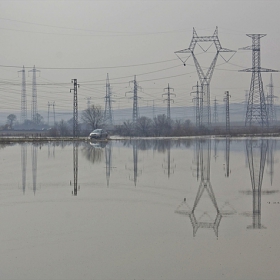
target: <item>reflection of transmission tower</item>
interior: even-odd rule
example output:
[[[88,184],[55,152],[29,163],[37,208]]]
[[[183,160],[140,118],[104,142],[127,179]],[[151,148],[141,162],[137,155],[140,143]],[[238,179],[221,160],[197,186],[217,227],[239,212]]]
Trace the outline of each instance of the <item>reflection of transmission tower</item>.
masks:
[[[112,168],[112,151],[111,142],[109,142],[105,147],[105,153],[106,169],[106,173],[107,187],[109,186],[109,182]]]
[[[112,126],[113,124],[112,108],[111,95],[112,95],[111,90],[109,79],[109,76],[107,72],[106,87],[105,104],[104,120],[106,124]]]
[[[228,177],[229,177],[230,171],[230,137],[227,136],[226,139],[226,146],[225,157],[226,161],[225,172],[225,176]]]
[[[26,173],[27,157],[27,144],[25,143],[24,142],[21,146],[21,157],[22,173],[22,184],[23,194],[25,194],[26,184]]]
[[[193,236],[195,236],[199,228],[210,228],[214,230],[216,236],[218,237],[218,229],[222,216],[219,210],[210,180],[210,168],[211,140],[207,139],[206,141],[200,141],[199,149],[200,173],[201,179],[195,200],[192,208],[188,211],[183,211],[179,208],[184,205],[182,203],[175,212],[181,214],[187,214],[190,218],[193,228]],[[205,191],[206,191],[214,207],[215,214],[215,218],[211,217],[207,208],[206,212],[204,207],[202,208],[203,214],[197,219],[198,214],[197,212],[199,211],[198,206]]]
[[[132,140],[133,156],[133,179],[132,179],[134,183],[135,187],[137,184],[137,179],[139,175],[138,170],[138,142],[139,141],[135,140],[133,142]],[[130,175],[129,178],[130,179],[131,179]]]
[[[267,98],[266,96],[267,103],[267,107],[268,121],[270,126],[273,126],[275,123],[277,119],[276,117],[276,113],[274,105],[274,99],[278,97],[274,96],[274,87],[272,78],[272,74],[271,73],[270,79],[270,83],[271,84],[267,85],[268,89]]]
[[[252,50],[252,68],[245,69],[239,71],[248,72],[252,72],[252,75],[246,113],[245,126],[250,126],[256,125],[266,127],[269,125],[268,120],[267,110],[265,101],[265,97],[263,89],[263,85],[261,76],[261,72],[277,72],[276,70],[261,68],[260,61],[260,39],[267,34],[247,34],[248,37],[252,38],[252,46],[241,48],[244,50]]]
[[[221,52],[234,52],[228,49],[222,48],[218,36],[218,29],[217,26],[212,36],[198,36],[194,28],[193,31],[193,37],[189,46],[189,48],[174,52],[177,54],[180,53],[189,53],[192,55],[197,71],[202,88],[202,92],[206,93],[206,110],[202,109],[203,114],[202,115],[202,124],[211,125],[211,120],[210,97],[210,83],[214,70],[216,63],[218,57]],[[195,47],[197,43],[200,47],[199,43],[203,43],[205,42],[210,42],[215,44],[216,49],[216,53],[213,59],[211,64],[206,73],[205,74],[197,59],[194,53]],[[204,100],[200,103],[203,105]],[[206,52],[208,50],[202,50]]]
[[[169,87],[169,83],[168,86],[168,87],[163,90],[167,90],[167,93],[163,93],[162,96],[167,95],[167,99],[163,100],[166,101],[167,101],[167,119],[170,124],[171,117],[170,110],[170,102],[172,101],[174,104],[174,100],[170,98],[171,95],[175,95],[176,96],[175,94],[170,92],[170,90],[174,91],[174,89]]]
[[[37,154],[38,146],[35,144],[33,144],[32,147],[32,170],[33,184],[33,188],[34,196],[36,192],[37,178]]]
[[[267,164],[268,170],[267,172],[270,176],[270,181],[272,187],[274,172],[274,154],[276,145],[276,141],[272,139],[269,139],[268,142],[268,147]]]
[[[170,154],[171,146],[171,141],[169,140],[167,140],[167,166],[164,170],[164,174],[166,169],[167,171],[168,178],[170,178],[171,170],[172,168],[174,174],[174,169],[171,165],[171,158]],[[173,161],[174,163],[174,160]],[[176,165],[175,166],[176,168]]]
[[[38,114],[37,107],[37,89],[36,76],[36,72],[41,72],[38,70],[36,70],[35,65],[34,65],[33,69],[28,72],[33,72],[32,83],[32,100],[31,113],[31,117],[32,121],[36,123],[38,122],[37,117],[37,112]]]
[[[26,82],[25,69],[23,65],[23,69],[17,72],[21,72],[22,74],[22,83],[21,100],[21,123],[24,123],[27,119],[27,108],[26,91]]]
[[[251,139],[246,141],[246,147],[248,163],[250,171],[251,182],[252,186],[252,191],[246,192],[253,195],[253,211],[252,215],[253,219],[251,225],[246,228],[250,229],[261,229],[265,227],[261,223],[261,202],[262,188],[263,176],[266,159],[267,150],[268,146],[268,141],[263,139],[258,141],[254,141]],[[267,194],[270,192],[262,192]]]
[[[49,142],[48,143],[48,158],[52,157],[55,158],[55,143]],[[51,153],[51,145],[53,148],[52,155]]]
[[[193,172],[193,176],[196,177],[197,181],[199,180],[200,170],[200,141],[197,141],[196,139],[195,143],[194,158],[192,162],[195,167],[195,168],[192,169],[196,172]]]
[[[73,143],[73,165],[74,181],[74,191],[72,191],[72,194],[75,196],[77,196],[78,186],[77,188],[78,176],[78,144],[75,140]]]

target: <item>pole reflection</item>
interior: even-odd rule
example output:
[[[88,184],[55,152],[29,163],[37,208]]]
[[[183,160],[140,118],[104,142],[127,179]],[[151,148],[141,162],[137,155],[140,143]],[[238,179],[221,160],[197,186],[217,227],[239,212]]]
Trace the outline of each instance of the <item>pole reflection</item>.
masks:
[[[35,144],[34,143],[31,147],[32,155],[32,172],[33,184],[33,188],[34,196],[36,192],[37,178],[37,154],[38,146]]]
[[[262,188],[263,178],[266,160],[268,148],[268,140],[264,139],[258,140],[247,139],[246,142],[246,146],[247,158],[250,172],[250,176],[252,188],[250,191],[245,192],[243,194],[252,195],[252,214],[249,214],[249,216],[252,216],[252,225],[247,226],[248,229],[262,229],[266,227],[262,225],[261,218],[261,202],[262,194],[272,194],[277,191],[267,191],[269,190],[263,191]]]
[[[26,174],[27,158],[27,143],[23,143],[21,146],[21,160],[22,176],[22,186],[23,194],[25,194],[26,186]]]
[[[77,196],[78,189],[77,185],[78,181],[78,145],[77,141],[74,141],[73,144],[73,165],[74,181],[74,188],[72,192],[73,195],[76,196]]]
[[[164,170],[165,175],[167,173],[169,179],[172,171],[173,175],[174,173],[174,168],[177,167],[171,164],[174,163],[174,159],[173,158],[171,162],[171,141],[169,140],[163,142],[166,144],[167,156],[167,158],[166,165],[164,164],[162,164],[162,166]]]
[[[107,187],[109,187],[110,175],[111,175],[112,165],[112,145],[110,141],[105,147],[105,153],[106,169],[106,177]]]

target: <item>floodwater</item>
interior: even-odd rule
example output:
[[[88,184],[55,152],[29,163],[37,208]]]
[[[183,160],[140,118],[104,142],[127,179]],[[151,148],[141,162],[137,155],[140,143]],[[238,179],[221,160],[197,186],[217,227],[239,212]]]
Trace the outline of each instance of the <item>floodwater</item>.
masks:
[[[279,141],[275,139],[214,139],[207,138],[183,140],[154,140],[113,141],[106,143],[74,143],[19,144],[0,146],[0,166],[1,170],[0,193],[0,222],[1,226],[0,279],[216,279],[280,279],[280,214],[280,202]]]

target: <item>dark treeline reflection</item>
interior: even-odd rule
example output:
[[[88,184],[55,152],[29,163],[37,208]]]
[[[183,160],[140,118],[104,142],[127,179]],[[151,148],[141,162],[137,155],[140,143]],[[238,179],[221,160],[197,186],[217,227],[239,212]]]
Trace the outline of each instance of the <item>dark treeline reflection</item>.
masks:
[[[134,145],[136,145],[137,149],[142,150],[153,150],[155,151],[164,153],[168,150],[175,147],[179,148],[180,147],[184,147],[188,148],[192,146],[195,141],[195,139],[181,139],[177,140],[169,139],[156,139],[152,140],[140,139],[134,139],[132,140],[125,140],[121,141],[125,147],[130,147]]]

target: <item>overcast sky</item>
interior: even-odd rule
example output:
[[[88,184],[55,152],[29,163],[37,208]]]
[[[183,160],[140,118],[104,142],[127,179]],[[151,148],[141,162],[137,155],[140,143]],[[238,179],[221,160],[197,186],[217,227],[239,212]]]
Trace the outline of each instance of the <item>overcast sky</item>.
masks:
[[[76,78],[80,86],[78,93],[79,112],[86,108],[86,98],[91,98],[91,103],[104,105],[106,75],[109,74],[115,101],[112,107],[117,108],[132,107],[132,103],[129,83],[135,76],[143,90],[139,94],[142,98],[139,102],[141,106],[151,106],[153,99],[156,106],[165,106],[162,95],[169,82],[176,95],[173,106],[185,106],[193,104],[190,93],[198,80],[197,72],[191,57],[187,60],[185,68],[174,52],[189,47],[194,28],[199,36],[213,35],[217,25],[221,46],[237,51],[228,64],[219,56],[211,82],[211,101],[216,97],[222,105],[225,91],[230,91],[232,102],[244,102],[245,90],[249,90],[251,73],[238,72],[238,70],[252,67],[251,51],[242,51],[238,49],[252,44],[252,40],[246,34],[258,33],[267,34],[261,41],[261,67],[280,70],[279,1],[245,1],[206,1],[132,1],[59,1],[24,1],[0,0],[0,31],[1,35],[0,86],[1,101],[0,110],[12,112],[20,116],[21,76],[19,72],[24,65],[27,71],[35,65],[38,70],[37,81],[38,111],[47,110],[47,103],[55,101],[57,113],[61,110],[72,110],[73,94],[69,92],[71,87],[71,79]],[[197,59],[206,73],[216,51],[212,45],[206,54],[202,49],[196,46]],[[28,113],[30,115],[32,87],[32,73],[26,74]],[[275,95],[279,95],[280,88],[279,79],[280,73],[273,73]],[[269,83],[270,73],[262,73],[264,87]],[[200,46],[206,49],[211,45],[206,43]]]

